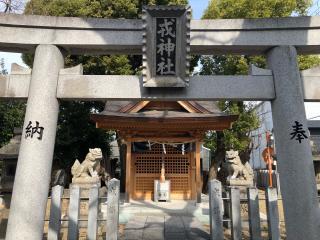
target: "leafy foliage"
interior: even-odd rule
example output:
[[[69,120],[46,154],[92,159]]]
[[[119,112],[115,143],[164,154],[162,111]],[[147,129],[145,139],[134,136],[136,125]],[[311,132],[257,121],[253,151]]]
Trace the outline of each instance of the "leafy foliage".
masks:
[[[13,136],[14,127],[15,128],[21,127],[23,124],[24,115],[25,111],[25,103],[20,101],[11,101],[13,100],[5,102],[0,102],[0,147],[7,143]],[[0,58],[0,75],[5,75],[7,74],[7,70],[5,69],[4,60]]]
[[[91,102],[72,101],[68,102],[61,102],[58,123],[57,137],[55,147],[55,164],[62,168],[69,169],[75,158],[83,160],[88,151],[88,148],[93,148],[97,147],[102,149],[105,154],[109,154],[109,143],[111,135],[112,134],[100,129],[96,129],[94,124],[90,120],[90,115],[94,109],[96,111],[102,111],[105,104],[98,102]]]
[[[61,0],[32,0],[26,4],[25,12],[29,14],[55,16],[84,17],[107,18],[126,18],[131,19],[140,17],[139,14],[141,13],[142,5],[184,5],[189,2],[186,0],[116,0],[118,1],[110,0],[67,0],[69,1]]]
[[[211,0],[208,7],[204,13],[203,17],[204,19],[221,18],[260,18],[281,17],[285,17],[289,16],[294,12],[300,15],[304,15],[307,13],[307,9],[311,6],[312,2],[311,0],[254,0],[256,1],[248,0]]]
[[[0,102],[0,147],[7,143],[13,136],[14,128],[22,128],[26,104],[24,103],[25,102],[9,100],[11,101],[4,102]]]
[[[5,68],[5,63],[3,58],[1,58],[0,61],[0,75],[4,75],[8,74],[7,70]]]
[[[319,56],[311,55],[300,55],[302,56],[298,56],[298,62],[299,68],[300,70],[304,70],[320,65],[320,60]]]
[[[225,130],[223,131],[224,135],[224,148],[219,148],[223,151],[225,149],[235,149],[241,151],[246,151],[250,143],[249,133],[260,125],[252,104],[248,103],[244,104],[243,102],[227,101],[220,101],[218,104],[221,110],[226,113],[239,116],[238,120],[234,122],[231,129]],[[203,56],[200,60],[202,67],[200,74],[205,75],[248,75],[248,63],[254,59],[261,68],[264,64],[262,57],[233,56]],[[206,137],[206,146],[210,148],[215,153],[217,149],[217,136],[215,132],[209,132]]]
[[[103,130],[95,128],[95,124],[90,121],[90,113],[102,111],[105,103],[97,102],[90,102],[74,101],[72,102],[61,102],[60,106],[60,110],[54,160],[56,165],[60,168],[70,168],[75,158],[83,159],[89,147],[100,147],[103,149],[108,149],[108,143],[112,133],[107,133]],[[135,19],[141,17],[142,5],[151,4],[187,4],[187,0],[116,0],[67,0],[31,0],[26,4],[25,13],[30,14],[56,16],[81,17],[108,18],[124,18]],[[141,56],[110,55],[100,56],[92,56],[85,55],[81,56],[67,56],[65,60],[65,66],[70,67],[82,63],[84,68],[84,74],[91,75],[103,75],[107,74],[114,75],[130,75],[139,73],[141,66],[142,60]],[[31,67],[33,60],[33,55],[28,54],[23,54],[23,61]]]
[[[254,1],[248,0],[240,0],[236,1],[230,0],[212,0],[203,15],[203,19],[228,18],[257,18],[280,17],[287,17],[292,14],[305,15],[311,4],[311,0],[258,0]],[[233,124],[232,129],[223,131],[223,141],[217,141],[217,133],[213,132],[208,133],[206,139],[206,145],[212,149],[216,156],[224,156],[217,152],[232,148],[240,151],[244,161],[248,160],[250,149],[250,142],[249,133],[260,125],[252,104],[248,103],[229,101],[220,101],[219,104],[221,110],[226,113],[239,115],[239,119]],[[223,55],[221,56],[202,56],[200,60],[202,67],[200,74],[205,75],[244,75],[248,74],[249,65],[254,64],[259,67],[266,68],[266,61],[264,56],[243,56]],[[318,56],[299,56],[299,63],[300,69],[306,69],[314,66],[320,64],[320,60]],[[220,142],[223,146],[218,146],[216,142]]]

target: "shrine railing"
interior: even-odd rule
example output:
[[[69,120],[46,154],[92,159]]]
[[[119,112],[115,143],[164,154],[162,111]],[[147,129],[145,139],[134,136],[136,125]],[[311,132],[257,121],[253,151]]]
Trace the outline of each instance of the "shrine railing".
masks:
[[[86,198],[88,201],[88,208],[84,210],[86,213],[84,218],[81,210],[81,203],[85,199],[82,196],[80,186],[71,186],[70,191],[69,204],[66,216],[62,217],[61,215],[62,211],[62,199],[64,199],[63,194],[64,188],[58,185],[53,187],[52,190],[50,212],[50,217],[48,227],[47,240],[56,240],[61,238],[61,227],[67,227],[67,239],[79,239],[79,228],[84,229],[86,226],[86,231],[80,235],[85,234],[87,239],[93,240],[98,239],[98,226],[106,227],[105,240],[118,240],[119,212],[120,181],[114,178],[108,182],[108,190],[107,197],[99,197],[99,186],[94,186],[90,189]],[[99,201],[103,198],[106,202],[106,218],[99,214]]]
[[[248,231],[251,239],[257,240],[262,239],[262,231],[268,229],[268,235],[269,239],[280,239],[281,229],[284,229],[284,225],[283,214],[279,214],[282,207],[282,199],[278,199],[278,193],[276,188],[267,188],[263,191],[252,187],[247,188],[243,187],[240,189],[236,187],[231,187],[222,192],[221,182],[212,179],[209,183],[210,224],[211,240],[217,240],[224,239],[224,227],[231,228],[231,236],[233,240],[243,239],[244,230],[243,226],[248,223],[249,223]]]

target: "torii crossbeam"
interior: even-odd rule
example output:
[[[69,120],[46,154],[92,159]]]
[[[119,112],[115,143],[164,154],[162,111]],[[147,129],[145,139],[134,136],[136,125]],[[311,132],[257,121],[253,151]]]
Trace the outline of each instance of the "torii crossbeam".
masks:
[[[267,56],[269,71],[253,68],[249,76],[198,76],[190,77],[190,86],[182,89],[145,89],[139,76],[83,76],[80,68],[65,70],[63,53],[78,54],[142,54],[142,20],[124,20],[90,19],[0,14],[0,51],[23,52],[35,52],[35,56],[32,73],[21,69],[14,70],[11,75],[0,78],[0,98],[6,99],[21,98],[28,98],[23,134],[16,173],[6,238],[7,240],[28,239],[38,240],[42,239],[44,221],[59,108],[59,99],[104,100],[135,99],[148,100],[217,100],[221,99],[244,100],[271,100],[277,151],[278,163],[288,239],[299,240],[303,239],[314,240],[320,239],[320,213],[309,138],[298,141],[291,137],[296,128],[307,129],[304,101],[320,101],[320,74],[318,68],[299,73],[297,62],[297,53],[306,54],[320,54],[320,17],[303,17],[276,19],[228,20],[207,20],[191,21],[190,42],[190,53],[195,54],[263,54]],[[28,134],[30,127],[35,128],[40,137],[31,138]]]

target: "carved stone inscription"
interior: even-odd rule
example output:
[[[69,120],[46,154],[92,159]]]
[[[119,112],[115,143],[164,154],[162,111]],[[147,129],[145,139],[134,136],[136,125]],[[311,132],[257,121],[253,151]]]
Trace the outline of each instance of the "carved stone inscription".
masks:
[[[156,46],[157,51],[156,54],[156,63],[157,69],[156,71],[157,75],[176,75],[176,18],[157,18],[156,21],[157,28],[156,33]]]
[[[189,6],[144,6],[142,18],[143,20],[143,55],[143,66],[142,70],[143,82],[143,87],[187,87],[189,83],[190,39],[190,25],[191,11]]]
[[[304,125],[297,121],[295,121],[295,124],[291,126],[293,127],[291,128],[293,128],[291,134],[290,132],[291,137],[291,141],[293,139],[299,141],[297,142],[301,143],[303,139],[307,139],[309,137],[306,135],[306,131],[304,129]]]
[[[25,129],[25,138],[32,138],[36,135],[38,140],[42,140],[43,135],[44,127],[40,126],[40,123],[37,121],[36,120],[34,125],[32,121],[29,121],[29,122],[26,128]]]

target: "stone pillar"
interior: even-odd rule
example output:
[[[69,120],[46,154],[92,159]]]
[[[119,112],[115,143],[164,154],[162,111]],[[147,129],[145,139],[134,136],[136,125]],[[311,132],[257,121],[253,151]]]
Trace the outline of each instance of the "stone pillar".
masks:
[[[210,229],[211,239],[214,240],[219,240],[224,239],[223,234],[223,216],[224,212],[223,211],[222,190],[221,182],[217,181],[219,180],[213,179],[215,180],[210,180],[208,184],[209,188],[209,197],[210,225]]]
[[[280,236],[279,225],[280,227],[279,221],[278,202],[277,188],[267,188],[265,192],[266,200],[267,215],[268,223],[268,233],[269,239],[274,240],[281,240]]]
[[[278,170],[280,174],[281,191],[283,200],[287,234],[287,239],[294,240],[306,239],[311,240],[320,239],[320,230],[319,207],[313,162],[305,113],[304,104],[304,100],[300,75],[297,63],[297,56],[296,49],[291,46],[279,46],[270,50],[268,54],[268,62],[269,68],[273,71],[275,87],[276,97],[272,102],[272,110],[277,157]]]
[[[43,236],[43,229],[50,179],[58,116],[59,106],[56,96],[58,78],[60,69],[64,67],[64,59],[62,54],[56,46],[50,45],[39,45],[36,49],[27,105],[20,150],[15,177],[8,224],[6,236],[6,240],[40,240]]]
[[[231,231],[232,239],[235,240],[241,240],[242,238],[242,229],[241,214],[240,195],[240,189],[235,187],[231,187],[230,190],[230,197],[231,209],[230,207],[231,213]]]
[[[256,188],[251,187],[247,188],[248,208],[249,224],[250,238],[256,240],[262,240],[261,235],[260,217],[259,204],[259,197],[258,195],[259,193],[257,188]]]
[[[61,221],[61,217],[62,197],[63,197],[64,187],[59,185],[57,185],[52,188],[50,210],[50,218],[48,230],[48,239],[51,240],[58,240],[60,235]]]
[[[106,230],[107,228],[106,236],[106,240],[117,240],[118,238],[119,217],[119,208],[120,188],[120,181],[114,178],[109,181],[108,186],[108,202],[107,215],[107,219],[106,223],[107,225]]]

